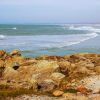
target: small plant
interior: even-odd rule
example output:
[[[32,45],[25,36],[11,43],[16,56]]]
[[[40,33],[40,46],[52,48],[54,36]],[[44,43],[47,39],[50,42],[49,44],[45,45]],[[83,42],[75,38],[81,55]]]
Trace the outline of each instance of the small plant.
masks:
[[[63,92],[70,93],[77,93],[77,90],[75,89],[68,89]]]
[[[15,97],[19,95],[26,94],[30,94],[34,93],[34,90],[30,89],[31,90],[20,88],[16,89],[12,89],[8,88],[10,89],[5,88],[2,84],[2,89],[0,89],[0,97],[10,97],[8,96],[13,97]]]

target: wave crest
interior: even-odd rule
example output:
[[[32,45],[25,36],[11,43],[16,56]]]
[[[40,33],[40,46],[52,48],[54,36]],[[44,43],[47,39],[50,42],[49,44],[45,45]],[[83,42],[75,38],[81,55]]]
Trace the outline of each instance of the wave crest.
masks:
[[[81,34],[65,35],[44,35],[28,36],[7,36],[7,39],[6,39],[2,41],[0,41],[0,46],[7,47],[17,47],[21,49],[23,48],[27,48],[31,50],[33,47],[33,49],[36,48],[41,48],[39,49],[48,48],[59,48],[72,45],[77,44],[90,39],[95,37],[99,35],[96,33],[90,33],[92,34],[88,33],[90,34]],[[4,36],[1,36],[1,38],[4,38]]]
[[[89,26],[82,26],[78,27],[73,25],[69,27],[69,30],[78,30],[89,31],[96,32],[100,32],[100,29]]]
[[[4,35],[0,35],[0,40],[5,39],[5,36]]]
[[[18,28],[14,27],[12,28],[0,28],[2,30],[16,30]]]
[[[11,29],[15,30],[18,28],[14,27]]]

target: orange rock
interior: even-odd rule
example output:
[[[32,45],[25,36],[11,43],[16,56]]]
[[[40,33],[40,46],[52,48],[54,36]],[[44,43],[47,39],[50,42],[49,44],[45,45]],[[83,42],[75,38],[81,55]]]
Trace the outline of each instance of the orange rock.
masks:
[[[37,60],[35,59],[31,59],[27,60],[23,59],[20,59],[21,63],[21,66],[26,66],[36,64]]]
[[[13,62],[15,61],[11,58],[8,59],[5,59],[5,66],[7,67],[11,67]]]
[[[53,92],[53,95],[57,97],[60,96],[62,96],[64,92],[59,90],[57,90]]]
[[[87,88],[82,85],[77,87],[77,91],[82,93],[85,94],[86,94],[88,90],[87,89]]]
[[[14,50],[10,53],[12,56],[15,55],[21,56],[21,55],[20,51],[15,49],[16,50]]]
[[[17,63],[21,64],[26,62],[25,58],[21,56],[16,56],[18,57],[13,57],[13,61],[15,62],[19,62]]]
[[[2,77],[5,67],[5,64],[3,60],[0,60],[0,77]]]
[[[4,50],[0,50],[0,57],[4,56],[6,53]]]
[[[35,58],[38,60],[53,60],[54,61],[63,60],[63,57],[59,56],[54,56],[42,55],[42,56]]]
[[[5,66],[5,62],[2,60],[0,60],[0,67],[4,67]]]
[[[59,64],[60,70],[63,74],[68,75],[68,73],[69,73],[71,69],[70,62],[66,61],[63,61],[59,62]]]
[[[14,68],[8,67],[6,67],[3,74],[4,79],[11,80],[19,78],[19,76],[18,78],[19,74],[18,71],[13,69]]]
[[[86,57],[97,57],[98,55],[93,53],[89,53],[84,55]]]
[[[100,73],[100,66],[96,66],[95,69],[96,72],[99,73]]]

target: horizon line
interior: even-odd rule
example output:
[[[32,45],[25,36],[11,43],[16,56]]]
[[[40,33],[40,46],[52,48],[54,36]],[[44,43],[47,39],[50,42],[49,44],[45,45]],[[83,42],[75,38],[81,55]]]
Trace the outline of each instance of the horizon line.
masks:
[[[84,25],[88,24],[86,25],[93,24],[100,24],[100,23],[0,23],[0,25],[61,25],[65,24],[66,25],[71,24],[75,24],[77,25],[84,24],[82,25],[86,24]]]

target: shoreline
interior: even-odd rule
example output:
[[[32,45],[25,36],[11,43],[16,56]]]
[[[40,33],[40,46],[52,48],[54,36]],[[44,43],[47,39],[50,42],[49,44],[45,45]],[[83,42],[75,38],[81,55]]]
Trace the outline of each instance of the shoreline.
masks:
[[[2,100],[12,100],[10,99],[17,100],[21,100],[27,98],[30,100],[34,99],[35,100],[61,100],[66,100],[67,97],[69,100],[76,99],[74,100],[79,100],[83,98],[82,100],[90,100],[88,99],[95,100],[92,98],[99,98],[98,100],[100,99],[100,58],[100,54],[90,53],[81,53],[68,55],[62,56],[50,56],[46,55],[34,58],[26,58],[22,56],[20,51],[18,50],[13,50],[12,52],[8,53],[6,51],[0,50],[0,96]]]
[[[86,40],[80,43],[75,45],[69,46],[73,48],[77,47],[76,48],[79,48],[80,47],[80,48],[85,48],[85,47],[94,47],[95,44],[95,47],[98,47],[100,42],[99,39],[100,40],[100,35],[98,35],[99,36]],[[94,41],[97,41],[97,42]],[[98,43],[97,43],[98,42]]]

